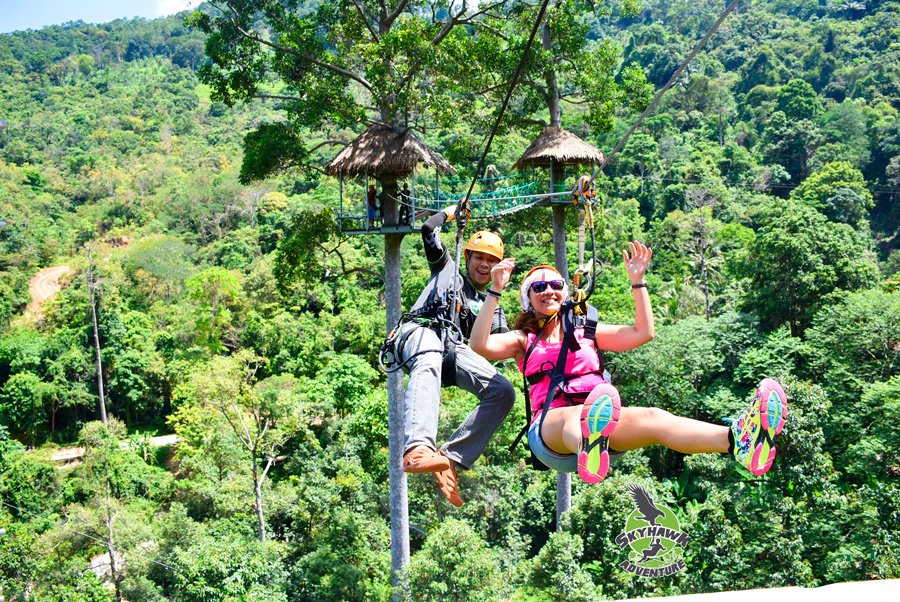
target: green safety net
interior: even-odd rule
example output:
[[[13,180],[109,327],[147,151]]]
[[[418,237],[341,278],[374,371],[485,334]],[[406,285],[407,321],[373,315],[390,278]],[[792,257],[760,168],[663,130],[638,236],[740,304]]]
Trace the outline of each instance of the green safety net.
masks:
[[[524,198],[515,198],[538,194],[538,182],[533,181],[488,191],[473,194],[470,199],[473,217],[485,217],[509,210],[519,206],[532,203],[532,199]],[[465,193],[452,194],[439,193],[437,200],[443,204],[460,202],[466,197]]]

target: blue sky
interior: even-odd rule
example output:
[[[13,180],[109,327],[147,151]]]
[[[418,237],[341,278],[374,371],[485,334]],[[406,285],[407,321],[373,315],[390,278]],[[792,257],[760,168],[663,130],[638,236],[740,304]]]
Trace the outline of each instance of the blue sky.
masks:
[[[198,5],[200,0],[86,0],[79,1],[66,0],[0,0],[0,33],[29,29],[39,29],[46,26],[79,20],[89,23],[104,23],[120,18],[143,17],[149,19],[172,14]]]

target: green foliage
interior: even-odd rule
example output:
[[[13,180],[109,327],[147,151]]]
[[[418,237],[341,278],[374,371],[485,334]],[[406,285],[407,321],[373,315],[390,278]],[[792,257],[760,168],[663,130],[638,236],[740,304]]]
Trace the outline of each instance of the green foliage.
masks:
[[[500,596],[503,582],[495,555],[466,523],[454,519],[450,519],[443,522],[428,538],[421,551],[413,556],[406,571],[409,589],[407,596],[411,600],[434,601],[440,600],[453,601],[495,600]]]
[[[655,341],[616,359],[619,366],[616,376],[616,383],[626,404],[662,408],[678,415],[717,421],[726,413],[735,411],[735,407],[726,407],[733,395],[721,398],[714,394],[720,388],[732,386],[732,376],[737,375],[745,355],[758,344],[757,322],[746,314],[728,313],[708,321],[700,317],[681,320],[670,326],[658,327]],[[752,379],[758,381],[761,375],[755,374]],[[741,388],[741,396],[747,392]]]
[[[10,510],[14,515],[27,522],[34,516],[43,516],[55,510],[54,504],[58,498],[60,491],[59,477],[53,465],[46,461],[38,458],[32,452],[13,457],[12,460],[4,463],[3,471],[0,475],[0,493],[4,502],[16,507]]]
[[[331,358],[327,365],[319,371],[316,379],[324,389],[331,389],[333,398],[342,417],[346,415],[349,409],[353,408],[367,396],[378,373],[363,359],[353,355],[341,354]]]
[[[775,110],[783,112],[789,120],[814,119],[822,112],[821,104],[815,91],[811,85],[802,79],[792,79],[778,91],[776,99]]]
[[[264,179],[273,174],[282,173],[294,167],[301,167],[309,163],[309,152],[304,144],[304,138],[290,123],[262,123],[256,130],[248,133],[244,139],[245,157],[243,161],[239,178],[242,184],[248,184],[253,181]]]
[[[64,582],[52,584],[48,587],[39,591],[34,598],[38,602],[110,602],[113,598],[112,594],[94,573],[88,571],[72,576]]]
[[[0,412],[5,423],[12,427],[18,432],[24,432],[33,443],[46,425],[45,401],[53,395],[49,385],[43,382],[40,377],[30,372],[20,372],[11,376],[4,385],[0,397]]]
[[[196,311],[197,318],[196,327],[201,336],[201,340],[212,352],[224,349],[222,338],[232,325],[232,309],[241,292],[239,277],[232,272],[222,267],[211,267],[185,280],[185,286],[191,298],[199,303],[200,307]]]
[[[12,600],[24,599],[32,583],[38,575],[39,567],[38,559],[34,553],[38,543],[38,533],[27,525],[12,523],[8,520],[4,520],[6,532],[0,539],[0,582],[3,588],[4,594]],[[9,516],[4,510],[4,518]]]
[[[852,167],[849,162],[842,161],[827,164],[820,170],[815,172],[791,193],[791,198],[799,201],[824,213],[830,220],[849,224],[859,229],[865,226],[868,210],[874,206],[872,195],[866,187],[862,173]]]
[[[195,24],[217,26],[214,36],[181,27],[183,17],[92,25],[79,22],[0,37],[0,169],[0,495],[8,507],[0,546],[0,578],[6,597],[96,602],[113,596],[85,567],[111,532],[128,561],[118,584],[128,600],[200,599],[385,600],[391,598],[387,408],[384,378],[372,369],[385,326],[380,237],[340,237],[335,222],[338,181],[312,174],[369,120],[412,128],[465,174],[472,170],[538,7],[504,5],[433,42],[453,16],[442,7],[409,6],[376,37],[380,15],[335,3],[294,4],[255,0],[234,5],[238,15],[203,6]],[[727,33],[706,46],[598,180],[603,200],[595,205],[597,255],[605,264],[593,300],[607,323],[630,324],[634,300],[620,267],[620,250],[629,239],[650,240],[655,256],[648,278],[657,322],[656,341],[617,357],[616,383],[626,404],[656,406],[715,423],[741,409],[762,375],[782,379],[792,404],[774,467],[763,479],[751,479],[724,456],[682,456],[657,447],[629,454],[599,488],[574,482],[575,501],[563,533],[555,530],[555,475],[526,469],[521,448],[507,450],[523,420],[521,398],[472,471],[459,472],[463,509],[448,508],[429,474],[408,478],[412,546],[418,590],[404,590],[414,599],[569,599],[677,594],[789,584],[804,585],[900,576],[896,353],[896,284],[875,279],[873,251],[890,277],[900,216],[890,189],[900,184],[900,134],[896,12],[891,4],[861,10],[776,1],[730,15]],[[535,46],[488,161],[505,175],[537,133],[533,122],[550,121],[554,89],[562,97],[562,125],[605,152],[615,147],[647,99],[648,85],[665,83],[722,7],[651,2],[632,18],[633,2],[601,7],[565,0],[548,13],[549,48]],[[633,506],[624,485],[635,480],[676,511],[691,539],[685,553],[689,571],[653,584],[621,572],[613,540]],[[537,207],[484,223],[502,234],[518,264],[514,282],[530,266],[553,261],[548,207]],[[97,424],[97,379],[82,250],[90,242],[101,279],[98,316],[107,408],[129,428],[111,421],[114,436]],[[403,242],[403,301],[408,308],[428,277],[418,235]],[[73,267],[39,314],[27,313],[29,281],[43,266]],[[445,441],[476,402],[474,397],[445,389],[438,442]],[[91,445],[78,467],[49,461],[57,446],[73,446],[80,430]],[[252,453],[228,420],[275,424]],[[146,437],[175,429],[179,444],[148,455]],[[233,29],[235,24],[297,52],[270,52]],[[569,266],[577,262],[575,211],[566,209]],[[344,201],[359,198],[359,182],[343,179]],[[431,169],[417,172],[416,191],[426,191]],[[516,295],[503,295],[502,307],[515,314]],[[274,98],[241,103],[253,93]],[[499,368],[518,383],[515,367]],[[241,184],[272,175],[254,188]]]
[[[865,241],[846,224],[829,225],[823,215],[804,205],[790,202],[771,206],[763,215],[764,223],[750,249],[745,273],[751,278],[751,290],[748,296],[748,307],[760,316],[761,321],[771,329],[787,322],[794,336],[802,332],[809,326],[814,314],[823,304],[824,296],[838,289],[855,291],[874,281],[875,267],[867,253]]]
[[[305,601],[329,600],[364,601],[386,601],[391,599],[389,549],[389,532],[385,523],[359,517],[346,510],[337,510],[327,525],[318,535],[318,542],[312,551],[299,559],[294,568],[291,590],[295,599]]]
[[[563,531],[559,531],[552,534],[536,559],[533,580],[536,586],[551,592],[551,598],[558,601],[587,602],[599,599],[599,595],[581,561],[583,549],[581,536]]]
[[[325,277],[326,267],[322,265],[322,256],[328,254],[324,246],[333,237],[337,235],[337,229],[331,209],[325,208],[318,212],[304,212],[294,217],[290,236],[279,243],[273,272],[278,282],[279,289],[286,295],[296,281],[309,285],[320,281]]]
[[[129,248],[130,261],[126,265],[134,270],[133,278],[146,286],[148,290],[144,289],[154,297],[164,290],[166,300],[176,294],[192,271],[190,260],[193,250],[178,237],[164,236],[143,239]]]
[[[848,472],[860,478],[869,478],[886,475],[894,475],[900,467],[900,439],[896,430],[891,427],[900,415],[900,377],[895,376],[886,382],[875,382],[867,386],[860,400],[861,404],[866,411],[866,415],[861,417],[865,422],[863,435],[850,437],[857,442],[848,446],[847,453],[849,461]]]
[[[285,602],[287,598],[285,594],[286,576],[280,566],[284,551],[282,545],[275,542],[261,542],[238,538],[225,541],[204,536],[183,549],[177,549],[170,559],[178,569],[172,577],[171,593],[186,602],[246,602],[261,600],[268,602]]]
[[[759,147],[765,158],[765,163],[781,165],[790,175],[792,182],[799,183],[808,175],[809,150],[814,149],[821,143],[822,137],[820,129],[814,122],[808,119],[790,119],[781,111],[776,111],[771,117],[763,132]]]

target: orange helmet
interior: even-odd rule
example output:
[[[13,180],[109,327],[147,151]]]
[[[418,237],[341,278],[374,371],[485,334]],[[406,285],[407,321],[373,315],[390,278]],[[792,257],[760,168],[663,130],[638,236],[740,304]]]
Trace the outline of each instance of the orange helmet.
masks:
[[[495,257],[502,261],[504,254],[504,247],[501,238],[496,234],[489,231],[478,231],[471,236],[465,248],[466,256],[472,251],[478,251]]]

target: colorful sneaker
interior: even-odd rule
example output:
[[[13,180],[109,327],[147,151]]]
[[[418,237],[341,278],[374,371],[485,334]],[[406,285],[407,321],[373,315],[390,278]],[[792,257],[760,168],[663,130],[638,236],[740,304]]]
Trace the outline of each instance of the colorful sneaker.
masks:
[[[608,447],[609,436],[617,425],[621,409],[620,397],[616,388],[604,382],[594,388],[588,396],[582,408],[581,419],[582,440],[578,452],[578,472],[581,479],[588,483],[597,483],[603,480],[607,474],[610,462]]]
[[[463,501],[459,495],[457,488],[457,474],[453,467],[449,466],[446,470],[441,471],[437,471],[433,473],[437,479],[439,488],[441,492],[454,507],[462,507]]]
[[[732,422],[731,428],[734,439],[734,456],[737,461],[754,475],[763,475],[770,469],[776,454],[775,439],[782,431],[787,414],[788,400],[780,384],[775,380],[767,378],[760,383],[753,400],[745,413]]]

